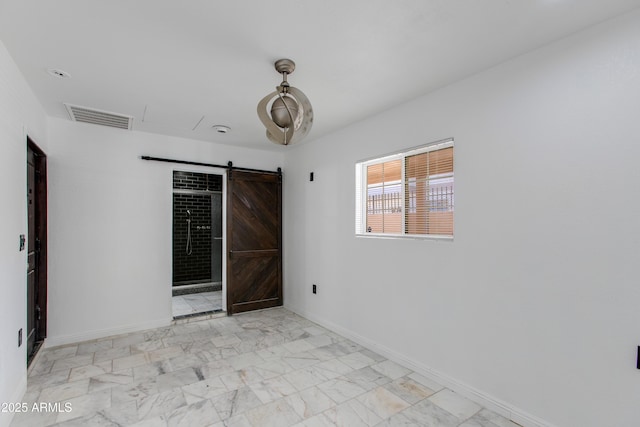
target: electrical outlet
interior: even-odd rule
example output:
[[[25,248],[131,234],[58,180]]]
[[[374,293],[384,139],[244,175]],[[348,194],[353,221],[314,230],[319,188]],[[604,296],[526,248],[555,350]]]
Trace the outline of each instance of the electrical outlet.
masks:
[[[312,293],[315,294],[317,293],[317,289],[316,284],[313,284],[312,287]]]
[[[20,234],[19,239],[19,251],[21,251],[25,250],[25,247],[26,237],[24,234]]]
[[[18,346],[19,348],[22,344],[22,331],[23,331],[21,327],[18,332]]]

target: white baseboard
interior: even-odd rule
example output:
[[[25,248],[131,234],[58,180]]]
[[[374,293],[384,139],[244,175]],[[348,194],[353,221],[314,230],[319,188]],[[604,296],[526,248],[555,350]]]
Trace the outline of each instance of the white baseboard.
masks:
[[[449,389],[499,414],[512,421],[525,427],[555,427],[554,425],[545,421],[499,399],[460,381],[450,376],[429,367],[398,352],[322,318],[317,317],[312,314],[285,304],[285,308],[300,315],[369,349],[424,376]]]
[[[44,342],[43,347],[48,348],[54,347],[86,341],[94,340],[133,332],[137,332],[171,325],[172,319],[159,319],[154,321],[150,321],[132,325],[96,330],[75,334],[55,336],[47,337]]]

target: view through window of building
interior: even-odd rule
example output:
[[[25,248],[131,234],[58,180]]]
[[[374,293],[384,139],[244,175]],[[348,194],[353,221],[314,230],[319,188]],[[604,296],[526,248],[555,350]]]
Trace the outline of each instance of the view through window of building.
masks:
[[[454,181],[453,158],[453,139],[436,143],[356,164],[356,234],[367,235],[421,236],[432,237],[452,237],[454,221]]]

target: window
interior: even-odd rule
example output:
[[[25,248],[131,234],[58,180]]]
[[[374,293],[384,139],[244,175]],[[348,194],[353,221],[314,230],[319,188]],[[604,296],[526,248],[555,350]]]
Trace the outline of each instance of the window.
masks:
[[[432,237],[453,237],[454,197],[453,139],[443,141],[384,157],[362,162],[356,164],[356,235],[382,235]]]

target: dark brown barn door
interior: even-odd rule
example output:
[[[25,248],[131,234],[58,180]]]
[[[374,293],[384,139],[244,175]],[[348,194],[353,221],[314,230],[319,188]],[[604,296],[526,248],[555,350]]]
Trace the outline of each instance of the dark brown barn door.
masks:
[[[246,311],[278,306],[283,304],[282,287],[282,250],[281,246],[282,214],[281,202],[282,198],[282,174],[257,173],[229,170],[227,184],[227,311],[229,315]]]

